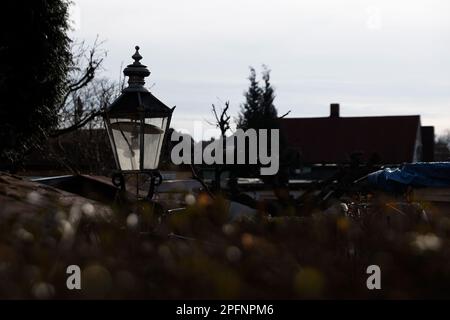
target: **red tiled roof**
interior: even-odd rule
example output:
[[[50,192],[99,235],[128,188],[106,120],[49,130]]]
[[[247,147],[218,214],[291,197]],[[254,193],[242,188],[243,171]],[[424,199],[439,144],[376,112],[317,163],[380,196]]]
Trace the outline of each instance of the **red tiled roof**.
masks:
[[[341,163],[348,162],[350,154],[354,152],[363,152],[362,159],[367,160],[375,152],[381,159],[381,163],[399,163],[412,162],[417,132],[420,125],[420,115],[412,116],[396,116],[362,117],[288,118],[281,119],[281,130],[288,142],[288,146],[300,152],[301,157],[305,163]]]

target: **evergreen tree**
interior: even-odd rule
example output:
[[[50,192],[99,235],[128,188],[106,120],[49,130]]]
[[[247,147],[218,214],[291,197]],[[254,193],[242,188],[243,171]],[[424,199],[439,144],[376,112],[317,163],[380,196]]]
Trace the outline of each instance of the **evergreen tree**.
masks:
[[[49,131],[57,126],[57,111],[58,105],[64,93],[65,83],[71,62],[70,43],[67,33],[70,27],[68,20],[68,13],[69,1],[63,0],[34,0],[32,1],[8,1],[2,6],[2,11],[9,14],[9,18],[1,19],[2,23],[0,31],[0,157],[6,158],[12,161],[16,161],[33,145],[39,145],[46,137]]]
[[[251,67],[249,79],[250,83],[248,90],[244,95],[246,100],[242,105],[238,120],[237,128],[245,130],[252,129],[273,129],[278,128],[278,122],[277,111],[273,103],[275,98],[274,88],[272,86],[270,82],[270,70],[263,64],[262,80],[263,84],[261,86],[256,78],[256,74],[255,69]],[[260,164],[252,165],[240,166],[235,175],[246,176],[259,176],[260,170]],[[269,145],[268,146],[269,154],[271,151],[270,141],[268,141]],[[259,143],[256,147],[259,148]],[[248,154],[246,156],[248,160]]]
[[[250,82],[250,85],[247,92],[246,91],[244,95],[247,101],[241,106],[241,112],[239,116],[238,123],[238,128],[245,130],[254,127],[256,121],[258,117],[258,113],[262,94],[262,90],[259,85],[258,81],[256,79],[256,73],[254,68],[250,66],[250,75],[248,78]]]
[[[261,102],[262,118],[262,124],[260,128],[277,128],[278,126],[277,122],[278,116],[277,111],[273,103],[275,98],[274,88],[272,86],[270,82],[270,69],[267,68],[267,66],[263,65],[263,71],[262,76],[264,83],[264,85]]]
[[[255,129],[261,129],[265,128],[268,129],[277,127],[277,111],[273,103],[275,98],[274,88],[272,86],[270,82],[270,71],[264,64],[263,66],[262,79],[264,83],[262,87],[256,79],[256,74],[255,69],[251,67],[249,79],[250,83],[248,90],[244,95],[246,99],[245,103],[241,107],[241,111],[238,120],[238,128],[245,130],[252,128]]]

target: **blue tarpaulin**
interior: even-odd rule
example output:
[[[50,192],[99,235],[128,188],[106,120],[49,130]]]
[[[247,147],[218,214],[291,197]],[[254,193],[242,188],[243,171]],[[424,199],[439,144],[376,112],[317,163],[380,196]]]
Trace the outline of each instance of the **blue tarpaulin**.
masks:
[[[407,186],[418,187],[432,187],[437,188],[450,187],[450,162],[433,162],[431,163],[421,163],[405,164],[399,168],[388,168],[374,172],[368,175],[368,179],[369,183],[387,191],[395,191]]]

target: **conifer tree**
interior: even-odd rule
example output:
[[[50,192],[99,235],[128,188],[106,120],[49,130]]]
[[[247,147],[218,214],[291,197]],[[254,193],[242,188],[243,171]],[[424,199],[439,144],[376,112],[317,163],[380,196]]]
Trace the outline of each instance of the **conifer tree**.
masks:
[[[238,120],[238,128],[245,130],[252,128],[255,129],[269,129],[277,127],[277,111],[273,103],[275,98],[274,88],[272,86],[270,82],[270,69],[263,65],[262,79],[264,83],[260,85],[256,78],[256,71],[251,66],[249,79],[250,83],[248,90],[244,95],[246,100],[241,107],[241,111]]]
[[[71,41],[67,34],[70,28],[68,10],[70,4],[69,0],[35,0],[31,1],[7,1],[1,10],[10,15],[9,19],[3,19],[0,33],[0,156],[13,162],[19,158],[33,146],[38,145],[45,139],[49,131],[55,128],[58,120],[57,113],[59,104],[64,93],[65,83],[72,59],[70,48]]]

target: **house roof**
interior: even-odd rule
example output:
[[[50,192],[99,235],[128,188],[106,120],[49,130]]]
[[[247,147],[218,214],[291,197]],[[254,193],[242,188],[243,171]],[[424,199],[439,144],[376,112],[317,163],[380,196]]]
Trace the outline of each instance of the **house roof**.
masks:
[[[362,160],[367,160],[374,154],[378,155],[382,163],[388,163],[392,164],[412,161],[418,129],[420,125],[420,115],[410,116],[390,116],[368,117],[334,117],[312,118],[281,118],[281,131],[287,142],[288,146],[298,151],[304,163],[342,163],[349,162],[352,152],[362,152]]]

